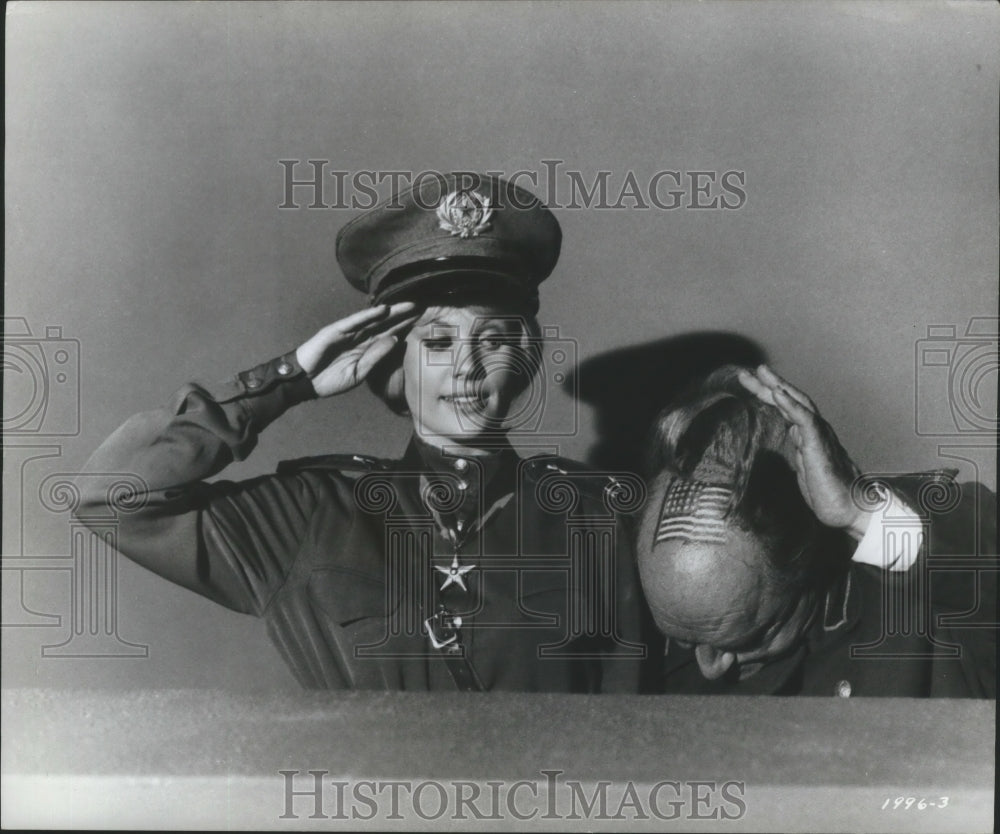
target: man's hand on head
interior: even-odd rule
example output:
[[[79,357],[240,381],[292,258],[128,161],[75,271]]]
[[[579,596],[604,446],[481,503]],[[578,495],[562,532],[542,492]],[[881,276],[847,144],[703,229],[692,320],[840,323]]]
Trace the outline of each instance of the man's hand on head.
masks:
[[[811,398],[776,374],[767,365],[761,365],[755,371],[741,370],[738,378],[742,385],[762,401],[777,408],[790,425],[789,435],[792,445],[789,461],[795,470],[802,495],[819,520],[828,526],[847,530],[859,542],[866,531],[871,514],[858,507],[852,497],[852,484],[860,473],[839,441],[833,429],[821,416]]]

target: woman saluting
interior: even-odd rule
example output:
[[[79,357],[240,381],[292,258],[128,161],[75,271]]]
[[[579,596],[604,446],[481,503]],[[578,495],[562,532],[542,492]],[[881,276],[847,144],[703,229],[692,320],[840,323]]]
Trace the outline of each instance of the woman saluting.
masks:
[[[551,454],[523,460],[507,440],[541,363],[537,288],[556,265],[562,236],[556,218],[533,195],[499,178],[464,174],[429,179],[367,212],[340,231],[337,258],[350,284],[367,293],[370,307],[325,327],[294,351],[213,386],[185,385],[164,408],[133,416],[96,451],[81,482],[80,519],[111,502],[98,473],[130,473],[141,487],[119,514],[118,547],[123,554],[168,579],[240,612],[261,616],[283,657],[303,686],[433,690],[636,691],[644,649],[639,640],[640,605],[624,517],[641,503],[642,485],[628,476],[596,475]],[[379,460],[359,455],[327,455],[282,463],[276,473],[237,483],[204,481],[251,452],[261,431],[288,409],[311,398],[335,396],[365,381],[396,412],[410,416],[414,432],[401,460]]]

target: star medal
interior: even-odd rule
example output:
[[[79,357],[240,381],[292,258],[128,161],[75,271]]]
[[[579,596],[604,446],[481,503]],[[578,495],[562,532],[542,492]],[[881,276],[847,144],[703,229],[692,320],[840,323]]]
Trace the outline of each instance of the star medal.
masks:
[[[476,565],[460,566],[457,552],[454,556],[450,567],[435,566],[435,570],[445,575],[446,578],[439,590],[443,591],[452,584],[457,584],[463,592],[468,590],[463,577],[470,571],[475,568]]]

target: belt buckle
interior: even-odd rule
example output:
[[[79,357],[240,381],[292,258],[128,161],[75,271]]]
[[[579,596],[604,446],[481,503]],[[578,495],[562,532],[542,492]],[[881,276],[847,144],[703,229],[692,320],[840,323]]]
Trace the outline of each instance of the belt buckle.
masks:
[[[443,649],[450,654],[456,654],[462,652],[462,646],[459,640],[459,630],[462,624],[462,617],[451,613],[445,606],[441,605],[435,614],[424,620],[424,626],[433,647],[439,650]]]

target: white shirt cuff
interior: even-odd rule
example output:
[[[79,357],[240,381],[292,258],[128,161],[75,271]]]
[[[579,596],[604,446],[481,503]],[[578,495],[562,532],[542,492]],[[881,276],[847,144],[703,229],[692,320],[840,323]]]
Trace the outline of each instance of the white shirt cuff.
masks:
[[[925,528],[918,515],[897,495],[881,485],[876,485],[882,500],[870,518],[868,526],[852,558],[856,562],[873,565],[883,569],[895,572],[907,571],[915,562],[923,542]]]

